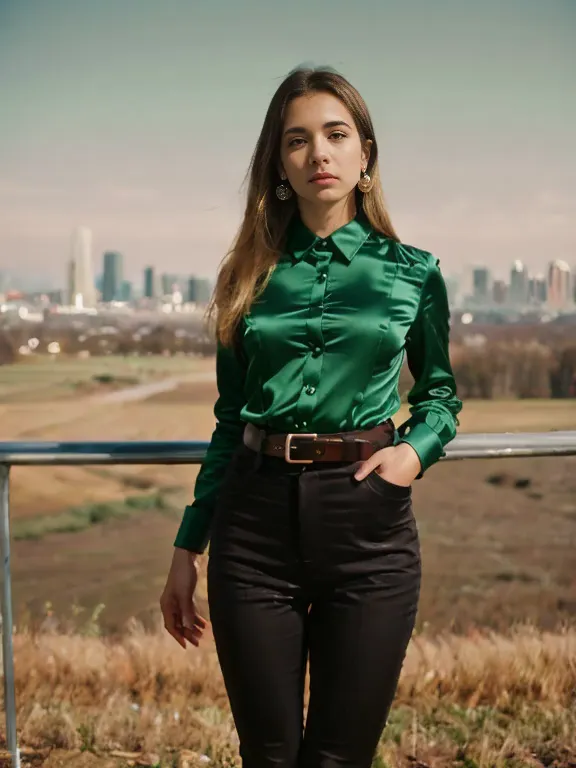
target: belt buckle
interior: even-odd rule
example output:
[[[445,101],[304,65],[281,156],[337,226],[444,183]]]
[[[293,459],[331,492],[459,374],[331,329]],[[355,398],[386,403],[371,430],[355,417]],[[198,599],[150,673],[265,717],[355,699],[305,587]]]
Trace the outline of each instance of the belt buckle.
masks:
[[[290,452],[292,443],[292,439],[295,437],[299,438],[302,437],[315,438],[318,436],[317,433],[289,433],[286,438],[285,447],[285,459],[287,463],[296,464],[309,464],[313,463],[314,459],[291,459]]]

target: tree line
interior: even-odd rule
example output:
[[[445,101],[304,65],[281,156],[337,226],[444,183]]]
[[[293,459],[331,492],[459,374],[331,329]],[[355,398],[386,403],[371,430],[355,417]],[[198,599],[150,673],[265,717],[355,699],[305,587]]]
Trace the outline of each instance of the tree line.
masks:
[[[576,343],[560,343],[549,345],[533,339],[529,341],[511,340],[494,340],[477,347],[453,345],[451,349],[451,360],[459,395],[461,399],[538,398],[567,398],[576,397]],[[399,390],[406,395],[412,383],[412,378],[407,370],[403,368]]]
[[[516,335],[510,330],[464,335],[456,333],[452,342],[450,354],[459,394],[462,399],[531,398],[576,398],[576,336],[573,327],[559,333],[554,331],[526,333],[524,329]],[[210,356],[215,354],[215,342],[203,333],[158,323],[148,329],[146,333],[136,333],[119,329],[111,335],[109,326],[100,330],[94,328],[89,335],[76,333],[70,328],[47,331],[40,325],[36,329],[20,328],[0,329],[0,365],[17,362],[23,358],[21,350],[32,335],[39,340],[33,354],[48,354],[48,345],[57,340],[61,355],[167,355],[184,354]],[[400,391],[405,397],[413,381],[406,364],[400,377]]]

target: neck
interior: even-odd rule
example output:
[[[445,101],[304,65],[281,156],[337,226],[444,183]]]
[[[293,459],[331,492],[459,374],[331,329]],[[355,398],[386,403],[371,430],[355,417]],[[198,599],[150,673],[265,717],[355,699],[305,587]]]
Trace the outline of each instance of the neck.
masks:
[[[308,201],[300,199],[298,204],[301,218],[306,227],[315,234],[320,237],[327,237],[335,231],[350,222],[356,215],[356,206],[354,193],[352,193],[342,200],[332,204],[313,204]]]

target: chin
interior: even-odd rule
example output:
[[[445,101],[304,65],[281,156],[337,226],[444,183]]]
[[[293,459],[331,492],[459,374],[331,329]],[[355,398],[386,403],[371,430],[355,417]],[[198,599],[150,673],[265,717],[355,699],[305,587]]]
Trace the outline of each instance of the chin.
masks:
[[[317,203],[319,202],[324,203],[336,203],[348,197],[348,194],[341,189],[332,188],[326,187],[328,188],[318,188],[317,190],[313,190],[312,194],[309,193],[306,197],[310,202]]]

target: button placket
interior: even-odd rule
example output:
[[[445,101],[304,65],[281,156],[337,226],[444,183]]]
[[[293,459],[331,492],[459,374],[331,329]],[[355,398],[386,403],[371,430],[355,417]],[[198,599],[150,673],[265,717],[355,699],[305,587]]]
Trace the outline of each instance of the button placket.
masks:
[[[308,345],[310,350],[302,370],[302,389],[296,408],[296,414],[294,422],[295,428],[304,428],[310,423],[316,402],[317,394],[317,387],[319,383],[322,364],[322,355],[324,344],[321,330],[325,295],[328,282],[328,268],[331,256],[331,252],[322,252],[315,249],[317,275],[317,279],[312,286],[310,297],[310,310],[307,322]],[[329,244],[325,240],[321,245],[325,247]]]

